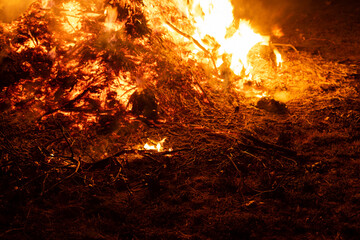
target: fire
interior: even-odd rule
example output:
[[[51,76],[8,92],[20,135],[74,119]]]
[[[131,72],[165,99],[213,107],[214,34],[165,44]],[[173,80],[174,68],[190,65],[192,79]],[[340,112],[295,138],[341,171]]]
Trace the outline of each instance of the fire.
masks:
[[[184,37],[195,42],[196,47],[191,50],[194,55],[202,51],[210,54],[214,65],[218,69],[224,64],[231,69],[234,74],[250,79],[252,76],[252,71],[253,67],[248,63],[248,53],[255,45],[260,44],[265,45],[270,47],[270,37],[260,35],[253,30],[248,20],[240,20],[237,24],[233,16],[233,7],[230,0],[195,0],[191,1],[179,0],[174,1],[172,4],[176,5],[177,10],[180,14],[179,15],[188,19],[194,29],[182,29],[186,32],[180,36],[179,32],[175,31],[173,26],[166,26],[168,19],[163,19],[163,26],[168,30],[172,36],[177,35],[177,39],[173,37],[176,40],[184,40]],[[280,66],[282,62],[281,54],[274,49],[274,53],[276,57],[277,65]],[[150,0],[144,0],[145,4],[151,9],[152,5]],[[156,10],[149,14],[152,16],[156,15]],[[182,20],[178,21],[180,25]],[[186,28],[184,25],[180,28]]]
[[[41,3],[42,8],[45,9],[50,9],[53,5],[54,4],[52,0],[42,0]]]
[[[258,43],[263,42],[267,43],[268,40],[253,31],[248,21],[241,20],[237,29],[234,24],[233,11],[233,6],[229,0],[207,0],[205,1],[195,0],[190,9],[190,15],[192,15],[195,22],[196,30],[195,34],[192,36],[196,39],[204,39],[208,36],[213,37],[220,46],[217,56],[216,62],[217,68],[224,62],[221,58],[222,55],[227,54],[231,56],[231,62],[230,69],[237,75],[241,75],[243,69],[249,70],[250,68],[247,61],[247,55],[250,49]]]
[[[52,14],[62,20],[53,37],[57,39],[57,43],[48,48],[44,41],[28,31],[29,38],[20,45],[16,44],[12,46],[18,54],[25,49],[35,49],[41,53],[46,53],[56,66],[61,66],[67,69],[76,69],[81,67],[80,73],[84,76],[68,89],[60,87],[52,89],[43,89],[43,91],[58,99],[61,93],[69,99],[75,99],[83,94],[94,101],[90,104],[86,101],[77,101],[75,105],[79,108],[86,106],[92,107],[96,106],[105,109],[108,103],[114,100],[127,108],[130,96],[145,82],[156,84],[157,73],[153,70],[157,63],[142,63],[142,56],[125,48],[120,51],[116,49],[120,43],[130,41],[124,37],[118,44],[117,40],[122,34],[114,33],[114,31],[126,31],[126,27],[141,23],[141,19],[131,18],[132,13],[126,18],[122,17],[117,4],[94,5],[89,3],[90,8],[84,9],[83,1],[71,0],[61,1],[55,6],[56,1],[50,0],[42,0],[40,6],[44,9],[50,9],[50,11],[40,11],[41,15]],[[143,0],[145,5],[135,5],[147,14],[147,20],[151,22],[154,36],[171,36],[177,39],[185,51],[179,51],[182,57],[194,58],[198,61],[210,61],[203,55],[211,55],[212,65],[216,71],[220,71],[216,76],[222,76],[222,69],[226,68],[224,72],[232,72],[246,79],[255,79],[253,71],[257,66],[253,62],[249,63],[248,58],[249,51],[257,44],[263,44],[271,47],[270,37],[262,36],[252,29],[249,21],[241,20],[237,24],[233,16],[233,7],[230,0],[172,0],[168,1],[152,0]],[[112,50],[110,56],[114,55],[131,61],[142,73],[140,77],[130,71],[123,69],[109,70],[107,63],[103,57],[103,52],[98,47],[103,45]],[[76,55],[89,50],[98,50],[96,58],[82,62]],[[104,28],[99,33],[104,40],[105,44],[97,38],[97,33],[89,30],[90,23],[99,23]],[[148,37],[131,39],[133,44],[148,47]],[[100,86],[102,84],[107,85],[109,90],[103,92],[83,91],[91,87]],[[281,66],[282,60],[280,52],[274,48],[277,66]],[[123,1],[124,5],[135,8],[132,1]],[[202,90],[195,85],[193,89],[202,95]],[[82,44],[95,44],[86,48],[82,48]],[[159,142],[152,146],[159,150]],[[232,86],[242,85],[240,81]],[[230,81],[224,76],[223,82]],[[62,56],[65,51],[69,57]],[[31,68],[28,62],[23,64]],[[49,29],[55,29],[54,25]],[[110,61],[116,61],[117,57]]]
[[[281,66],[283,62],[282,56],[281,55],[279,51],[275,48],[274,51],[274,53],[276,57],[276,63],[278,67],[282,67]]]
[[[163,138],[162,140],[154,144],[150,144],[146,143],[143,148],[146,150],[158,150],[156,151],[160,152],[164,149],[163,148],[162,146],[166,139],[167,138]]]
[[[216,83],[215,87],[219,86],[218,81],[222,79],[225,86],[232,86],[236,91],[243,81],[227,84],[234,79],[255,79],[257,63],[248,60],[249,52],[255,45],[264,44],[271,48],[270,39],[255,32],[248,21],[235,22],[233,15],[233,7],[230,0],[172,0],[168,1],[154,0],[144,0],[145,6],[129,1],[123,1],[126,7],[119,7],[118,2],[108,1],[104,4],[92,5],[81,1],[71,0],[57,1],[45,0],[38,4],[34,4],[32,11],[37,13],[24,18],[19,24],[27,24],[26,20],[32,21],[31,28],[22,30],[21,41],[9,41],[11,50],[27,58],[18,69],[24,69],[25,77],[17,85],[8,87],[15,95],[11,98],[12,110],[16,110],[24,103],[33,105],[34,113],[31,117],[44,121],[51,120],[52,115],[59,119],[70,120],[67,127],[86,132],[99,132],[99,136],[131,135],[133,131],[140,131],[148,124],[141,110],[138,114],[132,112],[130,97],[141,88],[158,88],[156,99],[160,107],[159,115],[166,112],[165,117],[157,122],[178,121],[176,104],[187,106],[193,96],[196,101],[209,102],[202,85],[202,80],[210,80]],[[137,149],[164,152],[165,138],[160,141],[152,141],[145,144],[135,145]],[[167,97],[163,90],[185,89],[186,84],[190,84],[189,94],[179,95],[179,103],[175,102],[178,98]],[[203,68],[203,64],[196,64],[202,60],[210,62],[214,69]],[[279,67],[282,62],[280,51],[273,49]],[[262,90],[253,94],[261,98],[269,95]],[[4,31],[15,31],[8,27],[4,26]],[[44,71],[37,71],[37,66],[43,67]],[[169,36],[178,41],[167,41]],[[212,73],[214,77],[208,78],[208,73]],[[127,124],[131,124],[129,130],[125,129]],[[200,78],[195,77],[198,69]],[[41,5],[43,10],[36,10]]]
[[[104,13],[106,17],[105,22],[105,26],[108,30],[112,30],[117,31],[123,28],[124,23],[117,23],[117,19],[118,13],[117,8],[113,7],[109,5],[108,5],[105,10]]]
[[[81,7],[79,2],[73,0],[62,4],[63,9],[65,12],[66,16],[63,24],[64,30],[70,33],[74,33],[81,29]]]
[[[275,25],[272,29],[272,34],[277,37],[279,38],[284,36],[284,34],[281,28],[277,25]]]
[[[144,146],[144,149],[147,150],[157,150],[159,153],[161,150],[161,145],[159,142],[156,146],[154,145],[149,145],[147,142]]]

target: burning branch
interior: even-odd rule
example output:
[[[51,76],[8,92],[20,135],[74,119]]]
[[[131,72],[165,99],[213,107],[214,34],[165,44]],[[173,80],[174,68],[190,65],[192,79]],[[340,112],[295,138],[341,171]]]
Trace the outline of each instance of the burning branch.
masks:
[[[210,51],[209,51],[199,43],[196,39],[189,35],[183,32],[177,28],[168,21],[165,21],[165,23],[178,33],[185,37],[186,38],[190,40],[197,46],[207,54],[209,55],[212,62],[216,71],[217,72],[218,72],[215,60],[213,56]]]

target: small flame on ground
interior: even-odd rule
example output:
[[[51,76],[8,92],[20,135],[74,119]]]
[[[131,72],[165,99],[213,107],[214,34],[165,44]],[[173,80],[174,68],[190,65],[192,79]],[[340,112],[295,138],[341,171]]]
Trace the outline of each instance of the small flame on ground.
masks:
[[[156,151],[161,152],[163,150],[163,146],[162,146],[166,139],[167,138],[163,138],[162,140],[156,143],[156,145],[152,144],[150,144],[146,143],[143,147],[143,149],[148,150],[158,150]]]
[[[156,146],[154,145],[149,145],[147,142],[144,146],[144,149],[147,150],[157,150],[159,153],[161,150],[161,145],[159,142]]]

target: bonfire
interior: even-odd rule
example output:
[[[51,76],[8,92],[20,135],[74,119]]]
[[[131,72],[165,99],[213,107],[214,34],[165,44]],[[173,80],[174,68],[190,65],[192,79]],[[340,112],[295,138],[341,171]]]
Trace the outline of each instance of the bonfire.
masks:
[[[208,230],[218,238],[232,238],[235,227],[231,222],[218,235],[210,226],[212,221],[221,225],[209,209],[218,200],[221,211],[236,212],[249,226],[255,215],[240,215],[244,209],[256,208],[285,199],[292,201],[297,197],[295,176],[303,176],[304,171],[316,173],[330,164],[319,158],[307,158],[315,141],[323,141],[353,139],[352,145],[336,151],[342,155],[359,147],[358,130],[352,123],[359,120],[358,103],[358,78],[357,65],[326,60],[320,55],[303,51],[293,44],[283,41],[284,32],[277,26],[266,34],[255,28],[250,19],[238,19],[233,16],[234,7],[230,0],[171,0],[167,1],[153,0],[45,0],[33,1],[23,13],[12,21],[0,24],[0,107],[2,111],[0,128],[2,173],[8,185],[2,195],[20,194],[27,212],[24,217],[31,219],[30,227],[18,223],[5,229],[1,236],[16,236],[17,231],[35,233],[37,219],[50,213],[41,213],[41,202],[60,197],[62,192],[86,195],[86,199],[94,198],[104,189],[112,189],[119,208],[138,208],[141,201],[154,201],[158,196],[169,211],[172,200],[184,205],[188,201],[205,204],[206,214],[198,212],[191,207],[190,223],[180,216],[181,225],[166,226],[158,236],[155,228],[138,213],[122,227],[122,233],[99,233],[91,239],[140,238],[206,238]],[[210,215],[209,225],[196,233],[192,229],[196,224],[196,214],[202,218]],[[72,227],[69,234],[54,234],[51,238],[71,237],[78,231]],[[259,237],[255,231],[247,232],[239,225],[239,232],[248,237]],[[338,114],[345,114],[349,121],[339,120]],[[133,225],[134,221],[140,221],[141,229]],[[337,113],[340,107],[345,107],[347,112]],[[80,238],[90,237],[80,230]],[[195,197],[200,188],[205,192]],[[207,206],[201,198],[211,201]],[[84,220],[88,217],[76,211]],[[342,131],[342,126],[349,126],[346,131]],[[323,233],[326,238],[334,233]],[[262,225],[254,220],[255,227]],[[298,204],[295,211],[302,211]],[[226,204],[234,208],[226,210]]]

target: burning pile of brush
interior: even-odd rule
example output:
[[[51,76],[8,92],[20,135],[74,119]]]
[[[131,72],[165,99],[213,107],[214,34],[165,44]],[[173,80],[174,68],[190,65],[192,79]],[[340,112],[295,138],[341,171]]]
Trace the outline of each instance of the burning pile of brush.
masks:
[[[211,71],[211,78],[215,78],[227,90],[233,86],[242,86],[245,80],[261,79],[254,70],[258,67],[248,59],[249,55],[257,55],[255,59],[259,59],[258,54],[265,51],[256,51],[254,47],[266,48],[268,60],[278,67],[282,61],[280,53],[270,43],[269,38],[256,34],[246,21],[235,23],[232,14],[232,7],[229,1],[217,1],[217,5],[211,1],[202,2],[194,1],[190,6],[181,1],[164,3],[160,1],[59,1],[48,1],[34,2],[27,12],[11,24],[2,25],[1,59],[2,65],[1,73],[2,77],[1,88],[6,90],[8,101],[1,104],[6,108],[9,103],[12,109],[20,103],[29,102],[35,107],[33,117],[41,118],[61,111],[65,114],[82,108],[109,111],[130,106],[129,99],[136,89],[140,92],[145,89],[155,89],[166,71],[171,71],[168,75],[176,75],[164,63],[179,67],[178,59],[170,60],[167,55],[172,55],[194,68],[191,75],[196,75],[200,64]],[[204,94],[199,84],[193,84],[192,88],[200,94]],[[173,79],[171,84],[178,84],[179,79]],[[96,118],[92,115],[87,120],[91,122]],[[174,13],[178,18],[170,17]],[[186,71],[186,65],[181,72]],[[187,81],[193,82],[190,77]]]

